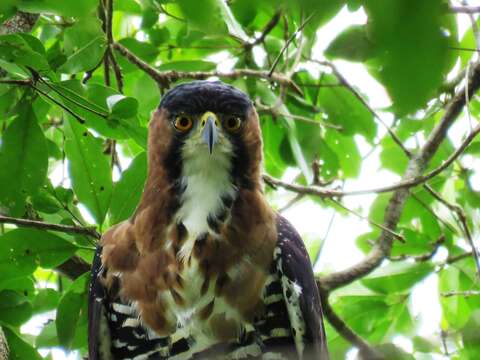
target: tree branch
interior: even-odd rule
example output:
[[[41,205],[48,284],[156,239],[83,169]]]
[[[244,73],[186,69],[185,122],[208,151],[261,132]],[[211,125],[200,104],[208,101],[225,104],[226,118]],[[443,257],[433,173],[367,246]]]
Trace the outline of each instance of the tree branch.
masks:
[[[61,274],[73,280],[74,280],[85,273],[91,269],[91,265],[81,258],[75,255],[73,256],[62,264],[57,266],[55,270]]]
[[[293,192],[317,196],[324,198],[329,198],[362,195],[376,193],[376,194],[401,190],[405,190],[422,184],[438,175],[452,164],[464,151],[473,140],[480,132],[480,125],[473,130],[451,156],[439,166],[430,172],[422,176],[418,175],[418,171],[412,172],[412,175],[403,177],[404,180],[392,185],[376,188],[360,190],[342,191],[331,189],[327,189],[316,186],[307,186],[288,183],[274,178],[266,174],[262,177],[266,183],[274,187],[281,187]],[[414,160],[422,164],[426,164],[427,160],[422,151],[418,154],[424,158],[413,158],[410,163]],[[431,147],[434,145],[426,143],[424,149],[430,153],[428,160],[433,156],[434,151]]]
[[[275,27],[278,23],[280,19],[282,14],[282,10],[277,10],[274,14],[270,21],[266,24],[259,37],[258,37],[252,42],[246,42],[243,47],[247,50],[249,50],[255,46],[260,44],[264,42],[266,37]]]
[[[298,94],[302,94],[301,89],[289,78],[283,74],[274,72],[270,76],[269,72],[265,71],[249,69],[238,69],[230,72],[208,71],[198,71],[194,72],[178,71],[173,70],[169,71],[159,71],[138,57],[128,49],[119,43],[113,43],[113,48],[115,49],[130,62],[145,72],[163,88],[169,88],[170,84],[180,79],[187,79],[202,80],[211,77],[218,77],[230,79],[236,79],[244,77],[254,77],[276,82],[288,86]]]
[[[403,183],[409,183],[414,179],[418,178],[428,165],[431,159],[447,135],[447,131],[459,115],[466,103],[465,88],[457,92],[448,105],[442,118],[435,128],[431,132],[426,142],[417,154],[410,160],[406,171],[403,177]],[[344,286],[369,273],[379,266],[384,259],[389,256],[393,242],[393,237],[388,233],[383,230],[374,247],[364,260],[347,269],[324,276],[320,280],[321,287],[327,291],[331,291],[342,286]],[[384,225],[391,230],[395,230],[403,210],[407,198],[409,193],[407,188],[401,187],[395,191],[388,204],[385,214],[384,221]],[[480,86],[480,62],[476,62],[473,68],[467,83],[469,97],[473,96]],[[467,145],[460,147],[464,149]]]
[[[455,13],[472,14],[479,13],[480,11],[480,6],[450,6],[449,9],[451,12]]]
[[[24,219],[4,216],[0,214],[0,223],[4,223],[17,225],[35,228],[40,229],[56,231],[73,234],[77,234],[84,235],[92,237],[96,239],[100,239],[101,235],[96,231],[94,227],[85,227],[56,224],[48,223],[40,221]]]
[[[455,291],[443,292],[439,294],[443,297],[461,296],[466,297],[476,296],[480,296],[480,291],[476,290],[468,290],[464,291]]]

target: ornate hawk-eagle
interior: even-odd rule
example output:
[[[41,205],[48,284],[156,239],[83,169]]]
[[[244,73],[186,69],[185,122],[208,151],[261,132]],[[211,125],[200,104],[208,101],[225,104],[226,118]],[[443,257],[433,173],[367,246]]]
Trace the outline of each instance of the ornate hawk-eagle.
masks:
[[[263,194],[261,174],[262,143],[258,117],[251,101],[242,91],[221,82],[196,81],[177,86],[164,96],[150,123],[148,147],[148,174],[142,198],[133,216],[128,220],[114,226],[103,236],[93,264],[89,304],[89,359],[309,359],[327,359],[327,352],[319,296],[308,255],[301,239],[289,222],[270,208]]]

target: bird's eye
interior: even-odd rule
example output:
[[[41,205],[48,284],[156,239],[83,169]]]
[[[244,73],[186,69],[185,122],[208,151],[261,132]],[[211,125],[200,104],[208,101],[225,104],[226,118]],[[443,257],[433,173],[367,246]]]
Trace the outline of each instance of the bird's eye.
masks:
[[[224,122],[224,127],[227,131],[231,132],[235,132],[239,130],[241,126],[242,122],[240,118],[241,117],[234,116],[230,116],[226,118]]]
[[[186,115],[180,115],[176,117],[174,125],[176,129],[182,132],[185,132],[191,129],[193,125],[193,121],[192,121],[191,117],[190,117]]]

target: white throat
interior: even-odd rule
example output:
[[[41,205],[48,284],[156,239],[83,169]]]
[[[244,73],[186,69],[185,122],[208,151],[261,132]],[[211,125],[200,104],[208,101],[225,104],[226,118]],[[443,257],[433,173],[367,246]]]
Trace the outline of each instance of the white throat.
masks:
[[[189,152],[187,147],[184,151],[182,174],[182,180],[186,188],[181,198],[181,206],[177,214],[177,221],[182,221],[188,232],[188,238],[181,251],[184,255],[189,254],[194,244],[196,238],[202,233],[209,232],[209,228],[207,220],[208,216],[217,214],[224,209],[224,205],[222,201],[222,197],[229,196],[233,199],[236,191],[235,187],[232,183],[230,172],[231,168],[231,152],[227,151],[215,151],[210,155],[206,147],[196,147],[195,152]]]

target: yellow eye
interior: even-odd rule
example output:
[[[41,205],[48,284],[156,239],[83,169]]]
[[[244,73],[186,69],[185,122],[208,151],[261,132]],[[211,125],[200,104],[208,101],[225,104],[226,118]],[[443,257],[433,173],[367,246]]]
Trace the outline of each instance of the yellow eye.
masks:
[[[193,125],[193,121],[192,121],[191,117],[190,117],[186,115],[180,115],[176,117],[174,125],[176,129],[182,132],[185,132],[191,129]]]
[[[241,126],[242,122],[240,118],[235,116],[230,116],[225,119],[224,124],[223,124],[225,129],[230,132],[235,132],[239,130]]]

